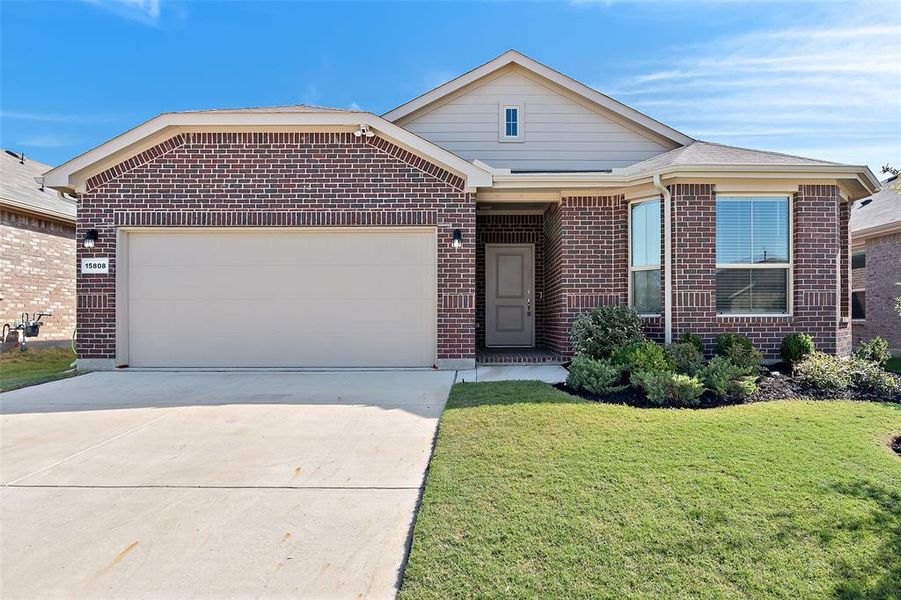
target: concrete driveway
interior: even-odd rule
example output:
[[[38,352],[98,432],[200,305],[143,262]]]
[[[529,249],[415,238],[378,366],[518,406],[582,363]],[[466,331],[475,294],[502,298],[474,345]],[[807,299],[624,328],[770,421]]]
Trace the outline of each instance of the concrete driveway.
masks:
[[[0,492],[0,595],[4,598],[254,598],[263,597],[388,598],[394,595],[436,427],[455,373],[411,371],[318,373],[250,372],[130,372],[96,373],[0,395],[0,477],[5,485]]]

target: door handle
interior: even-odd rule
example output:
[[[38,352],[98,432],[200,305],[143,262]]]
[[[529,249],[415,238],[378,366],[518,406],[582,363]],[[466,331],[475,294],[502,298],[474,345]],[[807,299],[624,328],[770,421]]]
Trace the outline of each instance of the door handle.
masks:
[[[527,293],[527,316],[531,316],[532,312],[532,302],[531,295],[530,291],[528,292]]]

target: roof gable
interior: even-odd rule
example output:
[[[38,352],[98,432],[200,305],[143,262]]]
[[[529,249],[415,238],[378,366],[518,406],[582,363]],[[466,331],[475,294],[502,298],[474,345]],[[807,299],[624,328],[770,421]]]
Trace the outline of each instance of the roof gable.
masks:
[[[429,161],[462,178],[467,189],[491,185],[491,175],[485,170],[373,114],[362,111],[349,111],[303,106],[250,109],[232,109],[174,113],[164,113],[49,171],[45,176],[45,184],[55,189],[82,192],[91,177],[142,153],[179,133],[204,132],[284,132],[337,132],[358,130],[364,125],[374,133],[402,149]]]
[[[690,144],[694,140],[688,136],[559,72],[533,60],[514,50],[509,50],[496,58],[446,83],[439,86],[384,114],[386,120],[402,124],[413,115],[426,111],[431,107],[481,84],[485,80],[514,65],[577,97],[603,113],[611,115],[625,125],[658,136],[678,145]]]

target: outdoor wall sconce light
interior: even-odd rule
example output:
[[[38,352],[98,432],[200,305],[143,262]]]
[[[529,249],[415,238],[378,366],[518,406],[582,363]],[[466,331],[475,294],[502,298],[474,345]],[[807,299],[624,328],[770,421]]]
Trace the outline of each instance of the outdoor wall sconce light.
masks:
[[[455,249],[459,249],[463,247],[462,233],[461,229],[453,229],[453,236],[451,246]]]
[[[98,238],[98,231],[95,229],[91,229],[86,232],[83,241],[83,247],[86,249],[93,249]]]

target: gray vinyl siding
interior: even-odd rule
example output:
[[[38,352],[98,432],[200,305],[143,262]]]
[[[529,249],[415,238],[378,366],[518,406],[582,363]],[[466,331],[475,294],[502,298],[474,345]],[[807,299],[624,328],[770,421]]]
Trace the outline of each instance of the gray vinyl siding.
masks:
[[[676,144],[667,146],[623,125],[516,70],[510,70],[470,91],[426,112],[415,115],[398,123],[416,134],[468,160],[478,159],[495,167],[519,170],[599,170],[624,167],[671,150]],[[522,123],[524,142],[499,142],[499,107],[506,104],[523,105]]]

